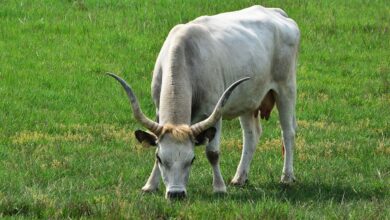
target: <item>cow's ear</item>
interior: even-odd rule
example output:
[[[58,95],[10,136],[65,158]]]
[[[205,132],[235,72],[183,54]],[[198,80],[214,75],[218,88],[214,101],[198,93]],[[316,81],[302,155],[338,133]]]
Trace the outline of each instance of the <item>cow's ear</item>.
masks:
[[[215,127],[211,127],[202,132],[197,136],[195,138],[195,145],[199,145],[208,144],[206,143],[212,141],[215,136],[216,132],[216,128]]]
[[[135,133],[134,132],[136,138],[144,147],[157,146],[157,137],[153,134],[140,130],[136,130]]]

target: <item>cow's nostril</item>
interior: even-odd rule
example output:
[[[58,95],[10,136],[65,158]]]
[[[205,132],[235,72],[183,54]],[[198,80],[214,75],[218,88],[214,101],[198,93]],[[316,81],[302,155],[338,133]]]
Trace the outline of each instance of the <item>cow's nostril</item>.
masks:
[[[167,197],[170,199],[183,199],[187,196],[186,195],[185,191],[172,191],[174,192],[169,192],[167,193]]]

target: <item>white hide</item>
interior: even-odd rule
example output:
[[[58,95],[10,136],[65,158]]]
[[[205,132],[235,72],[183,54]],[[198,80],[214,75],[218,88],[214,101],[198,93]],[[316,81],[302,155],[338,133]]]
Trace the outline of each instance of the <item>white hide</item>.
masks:
[[[249,169],[249,165],[261,134],[261,128],[258,117],[254,114],[258,109],[265,95],[272,89],[276,95],[276,102],[280,117],[283,141],[286,150],[283,169],[282,182],[289,183],[294,180],[293,167],[293,150],[296,124],[295,119],[296,77],[295,70],[300,34],[297,24],[280,9],[266,8],[258,5],[239,11],[224,13],[213,16],[202,16],[186,24],[178,25],[171,30],[160,52],[155,66],[152,85],[153,98],[157,108],[159,124],[184,124],[191,125],[204,119],[211,113],[219,98],[226,88],[236,81],[244,77],[252,78],[236,88],[230,97],[223,111],[223,118],[228,119],[240,117],[244,140],[243,154],[235,176],[231,182],[240,186],[246,182]],[[183,165],[191,160],[194,154],[194,144],[189,142],[184,144],[176,143],[169,138],[159,140],[158,153],[160,158],[171,163],[177,164],[176,171],[159,166],[168,192],[173,186],[184,190],[188,176],[189,168],[184,169]],[[216,192],[224,192],[226,189],[218,163],[212,163],[214,179],[213,185]],[[160,173],[156,164],[148,181],[144,187],[144,191],[156,190]],[[206,146],[206,151],[219,153],[221,122],[216,125],[217,131],[216,138]]]

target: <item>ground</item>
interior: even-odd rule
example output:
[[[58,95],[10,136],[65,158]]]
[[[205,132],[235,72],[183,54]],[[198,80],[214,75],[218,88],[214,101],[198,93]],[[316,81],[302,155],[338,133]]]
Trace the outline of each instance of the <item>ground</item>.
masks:
[[[282,166],[280,131],[277,111],[273,112],[269,121],[262,121],[264,132],[252,164],[249,183],[243,188],[228,187],[227,195],[212,195],[212,171],[201,146],[196,151],[197,157],[192,170],[188,188],[189,199],[179,202],[169,202],[164,199],[164,186],[155,194],[143,194],[140,190],[153,167],[154,149],[144,149],[136,143],[132,132],[140,127],[133,119],[125,94],[117,83],[103,73],[110,71],[121,75],[132,85],[147,115],[154,118],[154,108],[150,93],[151,74],[156,57],[169,30],[176,24],[186,22],[199,16],[240,9],[260,2],[247,0],[185,1],[172,0],[156,1],[126,1],[62,0],[54,1],[0,1],[0,217],[55,218],[101,218],[196,219],[200,218],[223,219],[312,219],[390,219],[390,140],[390,4],[386,0],[370,1],[361,0],[341,1],[290,1],[274,0],[260,1],[265,6],[282,8],[299,24],[302,36],[298,68],[298,97],[297,114],[299,130],[297,140],[295,163],[296,184],[286,188],[279,184]],[[241,152],[241,133],[238,120],[224,122],[222,144],[221,167],[226,183],[233,177]]]

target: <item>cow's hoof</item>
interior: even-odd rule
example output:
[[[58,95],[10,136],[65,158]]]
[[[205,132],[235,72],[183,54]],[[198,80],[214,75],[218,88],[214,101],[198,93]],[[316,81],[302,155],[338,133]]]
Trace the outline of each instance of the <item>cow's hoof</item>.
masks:
[[[157,191],[158,189],[157,187],[153,187],[150,185],[145,185],[142,189],[141,188],[142,192],[147,193],[152,193]]]
[[[213,189],[213,193],[216,194],[224,194],[228,191],[227,190],[225,185],[221,186],[215,186]]]
[[[232,185],[238,187],[243,187],[247,182],[248,184],[248,179],[244,178],[233,178],[233,180],[229,183]]]
[[[234,186],[241,187],[243,187],[248,181],[248,176],[246,171],[237,171],[235,175],[231,181],[230,184]]]
[[[296,181],[294,174],[283,173],[281,177],[281,181],[280,182],[285,185],[293,185]]]

